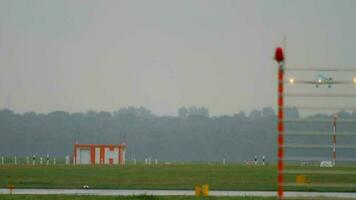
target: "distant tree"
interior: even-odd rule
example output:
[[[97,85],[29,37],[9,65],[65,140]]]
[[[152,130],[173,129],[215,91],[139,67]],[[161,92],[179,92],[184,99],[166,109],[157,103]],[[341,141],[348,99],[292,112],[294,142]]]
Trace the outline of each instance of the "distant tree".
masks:
[[[341,111],[337,113],[338,117],[343,118],[348,118],[352,117],[352,114],[344,110]]]
[[[151,111],[141,106],[141,107],[137,109],[136,114],[137,112],[138,117],[149,118],[153,117],[153,114],[152,116]]]
[[[260,156],[265,155],[272,163],[276,158],[275,152],[276,144],[276,122],[273,110],[268,107],[261,110],[253,110],[247,117],[245,112],[241,111],[233,116],[225,115],[209,117],[209,112],[206,107],[178,108],[178,116],[165,116],[159,117],[154,115],[147,109],[143,107],[131,107],[121,108],[114,113],[97,111],[91,111],[83,113],[70,113],[59,111],[46,114],[32,113],[19,114],[8,110],[0,110],[0,156],[28,156],[28,154],[35,154],[42,157],[47,154],[61,156],[72,154],[73,144],[77,142],[86,143],[115,143],[128,142],[127,158],[143,159],[149,156],[163,160],[184,160],[221,161],[221,157],[233,161],[241,161],[250,158],[254,155]],[[328,132],[332,131],[330,123],[289,123],[285,130],[306,131],[319,131]],[[356,129],[356,123],[340,123],[338,131],[352,132]],[[297,108],[286,108],[286,118],[301,118]],[[298,142],[308,144],[321,142],[319,137],[302,137]],[[331,119],[332,114],[319,113],[308,117]],[[344,155],[350,157],[355,154],[356,150]],[[183,121],[178,117],[188,117]],[[349,117],[350,113],[341,114]],[[356,116],[355,111],[350,116]]]
[[[15,113],[12,111],[8,109],[4,109],[0,111],[0,114],[6,116],[10,115],[14,115]]]
[[[190,107],[189,107],[188,111],[188,115],[190,116],[194,116],[209,117],[209,110],[207,108],[203,107],[200,107],[192,106]]]
[[[356,110],[354,110],[351,112],[351,116],[352,118],[356,118]]]
[[[284,110],[285,118],[288,119],[296,119],[300,118],[300,115],[298,109],[295,107],[286,107]]]
[[[208,108],[203,107],[199,107],[201,108],[198,108],[198,112],[200,116],[207,117],[209,117],[209,112]]]
[[[185,107],[180,107],[178,110],[178,117],[181,118],[187,118],[189,113],[187,108]]]
[[[137,111],[135,107],[129,106],[131,107],[120,108],[118,112],[117,111],[116,115],[128,117],[133,117],[137,116]]]
[[[274,112],[273,108],[269,107],[264,107],[262,110],[262,116],[264,117],[275,116],[275,112]]]
[[[198,114],[198,108],[195,106],[190,106],[188,110],[189,116],[197,116]]]
[[[84,116],[88,117],[95,118],[97,114],[97,112],[93,110],[90,110],[84,114],[86,115]]]
[[[235,114],[234,115],[235,118],[241,118],[239,119],[243,118],[246,118],[246,115],[244,111],[240,111],[239,113]]]
[[[258,109],[254,109],[250,112],[249,116],[252,120],[255,119],[261,118],[262,116],[262,115],[261,111],[257,110]]]

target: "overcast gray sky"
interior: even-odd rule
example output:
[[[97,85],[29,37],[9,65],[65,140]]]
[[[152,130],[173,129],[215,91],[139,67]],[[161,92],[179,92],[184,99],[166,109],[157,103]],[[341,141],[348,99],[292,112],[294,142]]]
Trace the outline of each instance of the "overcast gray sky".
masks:
[[[0,0],[0,107],[9,107],[17,112],[48,112],[56,110],[63,110],[71,112],[93,110],[113,111],[126,106],[145,106],[160,115],[175,115],[177,107],[195,105],[208,107],[212,115],[236,113],[241,110],[249,111],[254,108],[276,105],[276,65],[272,58],[275,47],[282,44],[283,37],[287,35],[288,65],[299,66],[325,65],[356,66],[356,1],[347,0],[293,1],[279,0],[259,1],[194,0],[106,1],[36,1]]]

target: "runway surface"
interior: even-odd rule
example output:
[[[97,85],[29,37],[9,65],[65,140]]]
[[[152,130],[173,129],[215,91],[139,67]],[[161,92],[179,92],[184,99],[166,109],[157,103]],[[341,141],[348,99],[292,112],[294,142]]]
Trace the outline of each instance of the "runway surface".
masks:
[[[190,196],[194,195],[194,190],[136,190],[114,189],[13,189],[11,194],[27,194],[46,195],[50,194],[77,195],[87,195],[110,196],[122,196],[141,195],[146,194],[144,195],[166,196],[173,195],[186,196]],[[356,198],[356,193],[348,193],[326,192],[285,192],[285,197],[317,197],[340,198]],[[276,196],[276,192],[272,191],[210,191],[208,196],[248,196],[271,197]],[[2,188],[0,190],[0,194],[8,194],[10,193],[9,189]]]

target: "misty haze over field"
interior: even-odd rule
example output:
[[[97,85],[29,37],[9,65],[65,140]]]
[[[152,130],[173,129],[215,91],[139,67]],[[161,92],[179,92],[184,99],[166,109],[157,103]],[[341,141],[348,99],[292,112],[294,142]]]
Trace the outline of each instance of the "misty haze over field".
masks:
[[[240,162],[253,159],[255,155],[261,159],[263,155],[270,161],[274,161],[276,157],[276,125],[277,121],[274,110],[270,107],[266,107],[261,110],[254,110],[249,113],[240,112],[233,115],[224,115],[210,118],[208,109],[201,107],[179,108],[176,116],[166,116],[160,117],[151,113],[148,109],[130,107],[121,109],[112,113],[106,112],[67,113],[60,111],[44,114],[29,113],[23,114],[16,114],[8,110],[0,110],[0,137],[5,139],[0,140],[0,149],[1,155],[10,156],[44,156],[48,154],[56,156],[72,155],[74,142],[85,143],[116,143],[124,142],[128,144],[127,155],[128,162],[134,158],[141,160],[148,158],[171,161],[221,161],[225,158],[229,162]],[[312,136],[288,137],[285,142],[297,144],[315,144],[332,145],[332,116],[323,114],[301,118],[299,112],[296,108],[286,108],[286,119],[294,120],[305,119],[325,120],[327,122],[313,123],[295,123],[286,125],[286,134],[290,131],[304,131],[318,133],[323,133],[324,136]],[[355,123],[340,123],[344,120],[356,120],[356,112],[339,112],[338,133],[352,133],[355,129]],[[332,148],[311,150],[307,149],[308,155],[320,156],[331,159]],[[355,138],[351,136],[338,136],[338,144],[354,144]],[[338,157],[353,157],[355,150],[347,151],[338,150]],[[290,156],[304,156],[306,150],[286,152]]]
[[[19,112],[37,112],[44,113],[60,110],[71,112],[85,112],[91,110],[111,112],[127,106],[145,107],[160,115],[174,115],[177,108],[184,106],[197,105],[209,108],[211,115],[233,114],[242,110],[249,112],[253,109],[267,106],[276,107],[276,63],[272,60],[275,46],[282,45],[283,37],[287,36],[287,66],[304,67],[329,65],[348,66],[356,66],[354,56],[356,28],[353,24],[356,17],[356,2],[351,0],[333,1],[326,0],[312,1],[287,1],[283,0],[261,1],[252,0],[238,1],[183,0],[179,1],[154,0],[150,1],[97,1],[93,0],[79,1],[0,0],[0,106]]]
[[[136,1],[109,0],[105,1],[87,0],[76,1],[0,0],[0,138],[0,154],[8,156],[18,155],[47,154],[63,156],[72,152],[74,142],[89,143],[128,143],[128,159],[135,158],[140,159],[149,156],[164,160],[223,160],[240,161],[264,155],[271,160],[275,159],[276,145],[277,65],[273,58],[275,46],[286,46],[286,67],[355,67],[356,27],[356,1],[306,0],[294,1],[278,0],[262,1],[196,0],[168,1],[164,0]],[[303,112],[291,106],[286,114],[293,119],[301,119],[306,117],[331,119],[332,112]],[[288,127],[298,130],[330,131],[330,123]],[[295,73],[287,74],[286,78],[314,80],[318,73]],[[335,80],[352,81],[356,74],[347,72],[334,75]],[[330,143],[329,138],[319,139],[302,138],[298,141],[292,138],[292,142]],[[308,106],[327,106],[335,102],[310,100]],[[293,87],[296,92],[316,92],[314,85],[303,89],[288,85],[286,89]],[[338,86],[332,87],[338,91],[355,94],[355,88],[353,84],[345,89]],[[336,106],[354,106],[352,100],[337,100]],[[296,99],[286,101],[289,105],[304,105],[305,100]],[[354,111],[342,112],[344,118],[356,118]],[[354,130],[353,123],[340,128],[346,132]],[[317,90],[327,92],[328,88],[324,87]]]

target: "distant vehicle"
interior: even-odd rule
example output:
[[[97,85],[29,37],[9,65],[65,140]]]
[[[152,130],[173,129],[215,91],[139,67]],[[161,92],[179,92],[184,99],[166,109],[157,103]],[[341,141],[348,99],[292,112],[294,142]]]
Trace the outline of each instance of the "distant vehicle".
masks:
[[[321,161],[320,163],[320,167],[333,167],[334,166],[332,162],[333,161]]]

